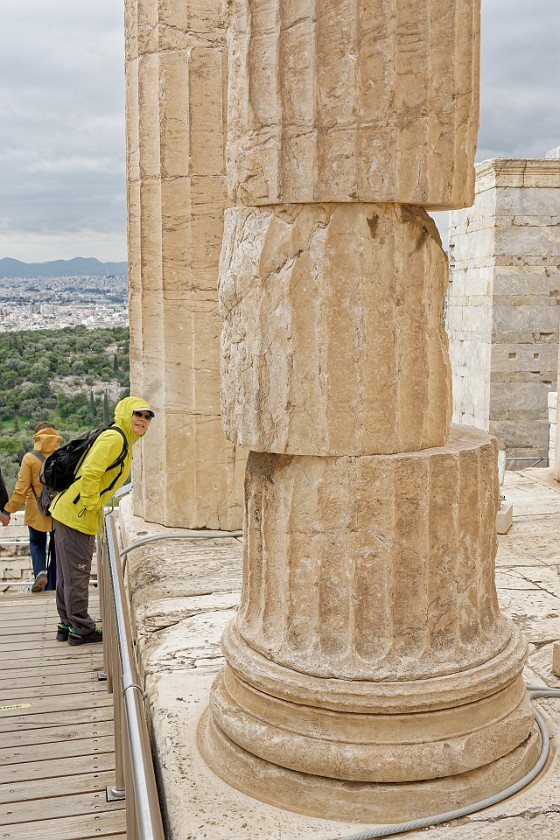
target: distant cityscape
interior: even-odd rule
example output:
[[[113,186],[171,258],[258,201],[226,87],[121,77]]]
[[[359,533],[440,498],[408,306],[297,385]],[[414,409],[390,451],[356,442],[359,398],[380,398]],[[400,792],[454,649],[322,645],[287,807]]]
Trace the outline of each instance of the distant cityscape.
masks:
[[[10,332],[24,330],[57,329],[69,326],[83,325],[89,328],[116,326],[128,326],[128,292],[126,273],[122,275],[94,276],[26,277],[0,277],[0,332]]]

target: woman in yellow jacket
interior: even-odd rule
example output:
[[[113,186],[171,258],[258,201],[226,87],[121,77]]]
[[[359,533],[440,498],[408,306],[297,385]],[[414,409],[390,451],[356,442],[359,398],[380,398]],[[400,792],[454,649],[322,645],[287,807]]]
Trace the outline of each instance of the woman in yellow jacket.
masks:
[[[25,454],[22,460],[16,484],[13,492],[2,512],[2,522],[7,525],[10,520],[10,514],[16,512],[25,503],[24,523],[29,528],[30,551],[35,579],[32,588],[32,592],[39,592],[46,588],[54,589],[56,585],[56,559],[53,542],[51,554],[51,566],[47,574],[47,534],[53,531],[52,519],[41,512],[38,505],[38,498],[41,494],[42,486],[39,475],[42,463],[59,445],[61,437],[51,423],[43,420],[34,427],[34,450]]]
[[[56,638],[74,645],[102,641],[102,633],[88,613],[89,581],[96,534],[102,527],[103,507],[126,481],[130,471],[133,443],[146,433],[154,413],[144,400],[134,397],[127,397],[118,403],[115,410],[114,428],[107,429],[95,441],[77,472],[75,482],[55,497],[50,509],[54,522],[57,551],[58,574],[56,596],[57,609],[60,617]],[[124,452],[124,459],[121,464],[114,464]]]

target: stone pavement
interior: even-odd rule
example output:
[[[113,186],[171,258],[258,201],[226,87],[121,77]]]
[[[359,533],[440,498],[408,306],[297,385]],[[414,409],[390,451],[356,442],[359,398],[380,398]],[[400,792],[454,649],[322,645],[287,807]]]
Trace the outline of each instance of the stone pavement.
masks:
[[[196,731],[208,699],[209,689],[223,661],[220,648],[221,633],[235,612],[241,585],[241,541],[233,538],[195,541],[186,539],[157,541],[133,550],[128,556],[130,594],[138,648],[152,722],[160,786],[162,792],[169,840],[334,840],[355,834],[373,826],[316,819],[287,812],[253,800],[231,788],[208,771],[196,748]],[[496,575],[500,607],[524,631],[530,646],[526,683],[560,688],[560,680],[552,674],[553,643],[560,638],[560,485],[553,480],[551,469],[535,469],[507,473],[502,491],[513,507],[513,524],[507,535],[499,536]],[[433,840],[526,840],[556,840],[560,835],[560,762],[557,745],[560,729],[560,699],[543,699],[537,705],[545,717],[552,740],[551,757],[538,779],[511,799],[460,820],[428,829]],[[132,516],[129,498],[121,502],[121,528],[125,546],[143,537],[172,531]],[[420,837],[420,830],[406,834],[411,838]]]

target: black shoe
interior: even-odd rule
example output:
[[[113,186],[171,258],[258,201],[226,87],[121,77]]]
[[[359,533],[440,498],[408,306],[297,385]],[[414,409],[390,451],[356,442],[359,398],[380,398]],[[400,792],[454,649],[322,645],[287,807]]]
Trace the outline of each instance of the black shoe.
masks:
[[[79,635],[71,627],[68,636],[68,644],[74,646],[85,644],[102,642],[103,638],[102,629],[97,627],[92,632],[86,635]]]
[[[63,642],[67,641],[69,636],[70,626],[63,623],[57,623],[57,629],[56,640]]]

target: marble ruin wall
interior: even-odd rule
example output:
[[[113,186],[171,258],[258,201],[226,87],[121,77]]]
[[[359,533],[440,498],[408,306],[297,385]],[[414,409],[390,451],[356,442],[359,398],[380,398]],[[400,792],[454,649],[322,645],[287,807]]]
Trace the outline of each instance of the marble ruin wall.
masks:
[[[221,426],[219,386],[219,338],[221,322],[218,310],[217,279],[226,198],[224,147],[226,64],[225,25],[222,3],[217,0],[198,2],[159,2],[155,0],[126,0],[127,180],[129,228],[129,308],[130,312],[132,391],[147,396],[157,412],[154,431],[135,464],[135,512],[148,520],[171,526],[232,529],[241,527],[243,506],[243,474],[246,455],[225,439]],[[140,461],[149,479],[144,481]]]
[[[560,282],[560,159],[511,160],[497,159],[477,165],[476,195],[473,207],[452,212],[449,236],[450,284],[448,296],[448,327],[453,375],[454,422],[474,425],[495,435],[510,457],[547,457],[549,445],[548,393],[556,390]],[[518,466],[527,466],[527,462],[519,461]]]
[[[275,805],[318,816],[361,821],[395,820],[434,813],[478,799],[519,779],[536,758],[539,737],[521,677],[527,646],[498,610],[494,578],[498,492],[496,441],[482,431],[451,426],[450,366],[442,320],[448,268],[437,231],[425,208],[459,208],[472,204],[478,107],[479,0],[402,0],[357,4],[348,0],[231,0],[229,7],[228,184],[232,206],[226,210],[220,276],[223,423],[230,441],[251,449],[246,470],[242,597],[240,610],[222,639],[227,666],[215,682],[198,740],[209,766],[232,786]]]

